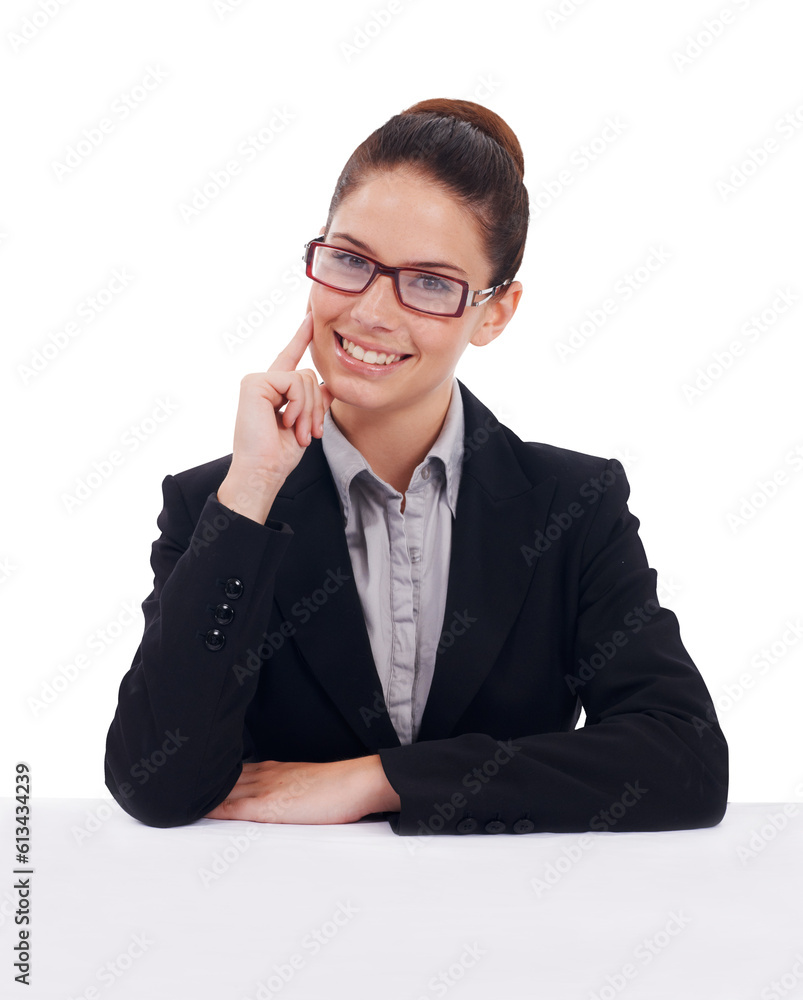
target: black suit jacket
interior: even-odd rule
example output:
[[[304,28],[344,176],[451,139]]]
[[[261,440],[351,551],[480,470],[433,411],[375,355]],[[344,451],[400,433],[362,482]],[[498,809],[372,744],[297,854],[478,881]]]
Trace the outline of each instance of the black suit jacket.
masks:
[[[154,590],[144,601],[145,629],[140,647],[120,686],[118,706],[107,737],[106,783],[119,805],[146,824],[163,827],[191,823],[218,805],[234,786],[244,760],[331,761],[378,753],[388,779],[401,798],[401,812],[384,814],[397,834],[679,829],[716,825],[725,813],[727,790],[727,747],[705,685],[681,641],[676,616],[657,604],[655,571],[649,568],[637,531],[639,523],[626,506],[629,488],[621,463],[521,440],[458,381],[465,409],[465,451],[452,540],[446,607],[432,684],[416,743],[401,746],[386,710],[353,576],[338,497],[319,439],[313,439],[275,501],[265,526],[233,512],[215,499],[231,455],[164,479],[159,539],[153,545]],[[585,726],[575,731],[581,703],[587,715]]]

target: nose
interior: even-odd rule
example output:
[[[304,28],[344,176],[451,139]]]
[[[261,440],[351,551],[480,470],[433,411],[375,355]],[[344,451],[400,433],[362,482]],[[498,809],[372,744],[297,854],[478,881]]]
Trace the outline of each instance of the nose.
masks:
[[[393,276],[379,273],[365,291],[356,296],[351,312],[353,317],[359,322],[368,327],[382,327],[389,328],[395,324],[399,309],[403,308],[397,297]]]

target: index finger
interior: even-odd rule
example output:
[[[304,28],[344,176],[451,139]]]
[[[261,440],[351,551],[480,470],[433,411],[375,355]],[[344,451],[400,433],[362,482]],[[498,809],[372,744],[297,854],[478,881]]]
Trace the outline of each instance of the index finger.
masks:
[[[267,370],[272,371],[290,371],[295,370],[312,338],[314,329],[312,313],[308,312],[305,317],[295,335],[287,345],[279,354]]]

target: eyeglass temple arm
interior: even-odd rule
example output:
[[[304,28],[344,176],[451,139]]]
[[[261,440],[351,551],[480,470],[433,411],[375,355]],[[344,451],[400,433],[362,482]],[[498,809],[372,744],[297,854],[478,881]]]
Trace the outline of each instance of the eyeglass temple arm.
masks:
[[[499,284],[483,290],[473,290],[472,294],[475,298],[475,300],[468,304],[471,306],[478,306],[484,304],[489,301],[498,290],[510,284],[513,279],[509,279]],[[481,295],[486,296],[480,300],[477,300],[476,297]]]

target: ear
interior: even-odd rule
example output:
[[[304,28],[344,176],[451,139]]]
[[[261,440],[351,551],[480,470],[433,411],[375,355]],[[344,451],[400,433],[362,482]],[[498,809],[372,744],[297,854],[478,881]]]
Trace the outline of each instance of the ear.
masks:
[[[523,291],[523,285],[518,281],[513,281],[501,296],[490,301],[479,308],[486,310],[485,318],[470,339],[470,343],[476,346],[483,346],[489,343],[499,336],[513,316],[516,310]]]

